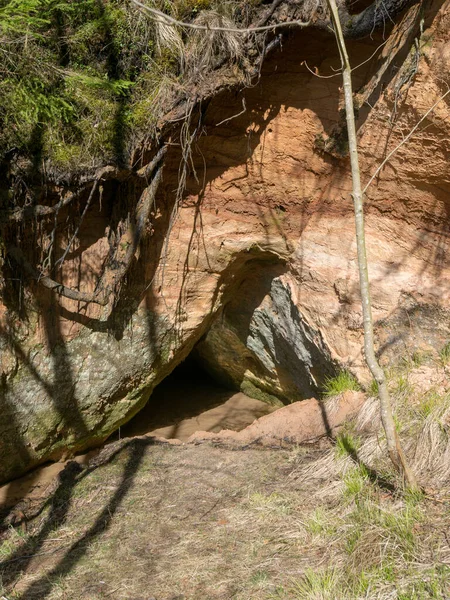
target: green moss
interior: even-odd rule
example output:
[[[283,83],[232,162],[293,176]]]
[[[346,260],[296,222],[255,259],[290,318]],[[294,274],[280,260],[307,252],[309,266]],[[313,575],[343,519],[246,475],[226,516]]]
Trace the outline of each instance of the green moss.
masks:
[[[173,349],[176,345],[177,341],[177,334],[173,331],[169,330],[162,340],[161,345],[159,351],[159,356],[160,362],[163,366],[168,363],[173,353]]]
[[[284,406],[280,399],[276,396],[265,391],[258,387],[248,379],[244,379],[240,386],[240,390],[245,394],[250,397],[261,401],[272,406],[280,407]]]
[[[0,31],[5,49],[0,55],[2,82],[0,86],[0,121],[3,129],[0,141],[0,155],[17,146],[23,156],[34,159],[35,164],[46,164],[46,170],[77,171],[105,162],[122,162],[138,139],[152,131],[170,104],[175,92],[183,87],[182,49],[167,48],[159,42],[153,21],[131,3],[118,0],[82,0],[62,4],[59,0],[11,0],[0,5]],[[226,5],[208,0],[175,0],[158,7],[178,18],[188,21],[204,10],[224,11],[231,17],[241,19],[247,13],[237,1]],[[258,5],[260,0],[247,2],[250,9]],[[185,32],[183,42],[187,42],[190,32]]]
[[[12,0],[0,12],[0,28],[14,54],[14,62],[7,52],[1,54],[0,61],[3,77],[0,93],[0,116],[3,126],[3,135],[0,141],[0,152],[17,145],[24,154],[37,155],[57,169],[81,169],[96,162],[120,158],[119,137],[126,143],[126,129],[130,120],[125,106],[135,79],[148,65],[147,55],[152,46],[148,42],[148,22],[141,19],[137,26],[131,18],[130,9],[125,3],[109,0],[101,3],[91,0],[63,4],[55,0]]]

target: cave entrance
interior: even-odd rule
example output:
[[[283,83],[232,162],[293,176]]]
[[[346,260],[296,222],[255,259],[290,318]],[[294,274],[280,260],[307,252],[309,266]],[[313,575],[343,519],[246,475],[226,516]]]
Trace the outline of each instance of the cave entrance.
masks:
[[[285,273],[286,265],[271,254],[259,251],[256,256],[246,257],[246,262],[240,268],[222,308],[184,362],[179,365],[154,389],[146,406],[129,422],[121,428],[120,435],[128,437],[149,434],[185,441],[197,431],[219,432],[224,429],[240,431],[262,416],[271,413],[278,407],[319,395],[323,379],[334,374],[335,366],[328,348],[321,335],[300,312],[292,296],[296,283]]]
[[[152,435],[185,441],[194,433],[198,431],[218,432],[224,429],[241,430],[263,415],[273,412],[276,408],[256,399],[251,398],[240,392],[226,388],[211,377],[191,355],[155,388],[146,406],[131,420],[121,428],[120,437],[131,437],[141,435]]]

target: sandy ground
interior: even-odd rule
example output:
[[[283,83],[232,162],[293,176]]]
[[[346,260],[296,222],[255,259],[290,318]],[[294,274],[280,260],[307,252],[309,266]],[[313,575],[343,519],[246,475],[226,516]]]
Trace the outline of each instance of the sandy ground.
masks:
[[[36,486],[39,473],[30,474],[21,484],[35,490],[39,497],[29,495],[11,510],[0,513],[0,597],[9,600],[363,600],[440,600],[450,597],[450,547],[448,529],[450,510],[449,424],[450,395],[437,393],[434,386],[426,392],[418,384],[404,388],[405,377],[416,382],[416,368],[407,367],[390,382],[405,451],[424,491],[407,493],[389,461],[379,424],[377,399],[367,398],[356,419],[344,427],[336,438],[324,435],[317,442],[282,444],[285,435],[301,437],[323,432],[326,422],[332,432],[349,406],[357,407],[361,393],[345,393],[323,404],[313,399],[286,406],[233,434],[234,441],[244,435],[246,443],[225,443],[224,431],[203,433],[206,438],[190,444],[146,435],[111,440],[98,454],[50,467],[52,475],[46,489]],[[200,414],[186,414],[188,404],[181,402],[182,416],[190,425],[227,426],[233,412],[224,407],[237,400],[229,392],[218,412],[212,397],[205,422]],[[151,414],[150,424],[172,436],[177,404]],[[268,436],[270,445],[248,443],[249,433],[252,440]],[[16,481],[8,487],[7,497],[11,498]],[[433,372],[443,373],[443,365],[435,365]],[[172,398],[166,389],[166,402]]]
[[[152,435],[172,439],[177,439],[181,441],[186,441],[195,433],[199,431],[212,432],[219,432],[223,430],[227,430],[240,431],[252,423],[256,419],[273,412],[277,408],[269,406],[262,402],[251,398],[242,393],[236,393],[222,404],[214,408],[208,410],[194,417],[183,420],[176,424],[150,431],[148,435]]]
[[[369,478],[350,458],[344,471],[334,448],[318,447],[284,449],[215,447],[208,444],[173,445],[142,436],[108,445],[101,463],[84,469],[72,461],[60,475],[50,497],[20,524],[0,530],[0,595],[10,600],[325,600],[439,600],[447,597],[450,580],[450,551],[446,541],[449,504],[444,495],[438,502],[427,501],[415,502],[397,496],[383,481]]]
[[[262,402],[252,399],[242,393],[236,393],[218,386],[205,377],[201,380],[187,378],[175,373],[156,389],[146,407],[131,421],[112,436],[110,442],[122,438],[146,435],[185,441],[193,434],[199,431],[215,433],[224,430],[240,431],[257,419],[272,412],[277,409]],[[44,496],[49,487],[65,467],[67,461],[45,465],[34,470],[23,477],[0,487],[0,507],[10,507],[25,497],[34,500]],[[100,450],[94,450],[86,454],[74,458],[81,465],[87,465],[91,459],[97,455]]]
[[[219,386],[207,377],[198,377],[199,373],[189,376],[185,372],[177,370],[156,389],[146,407],[133,419],[110,438],[109,443],[139,437],[175,440],[180,443],[187,442],[198,443],[210,440],[231,444],[255,444],[273,446],[288,446],[312,441],[334,434],[348,418],[356,415],[363,402],[363,394],[348,392],[331,402],[324,403],[313,398],[278,409],[240,393],[235,393]],[[45,497],[68,461],[42,466],[23,477],[0,487],[0,506],[4,508],[10,507],[21,501],[34,501]],[[76,456],[74,460],[81,466],[88,466],[101,450],[97,449],[83,455]]]

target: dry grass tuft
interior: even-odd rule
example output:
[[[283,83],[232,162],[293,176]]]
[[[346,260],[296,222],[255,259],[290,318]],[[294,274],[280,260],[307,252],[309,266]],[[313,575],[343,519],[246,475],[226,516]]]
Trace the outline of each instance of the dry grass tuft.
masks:
[[[450,483],[450,394],[447,394],[440,402],[436,401],[434,406],[427,406],[426,415],[423,421],[419,421],[417,438],[413,441],[414,454],[412,464],[422,481],[433,487],[439,488]],[[419,420],[422,415],[419,411]]]
[[[243,40],[242,35],[228,31],[229,32],[217,31],[198,31],[194,30],[190,36],[186,47],[187,63],[190,70],[195,73],[204,74],[213,68],[215,63],[219,57],[231,62],[236,62],[241,55],[243,48]],[[237,26],[231,17],[221,14],[217,11],[209,10],[207,11],[202,11],[194,21],[194,24],[213,27],[227,27],[232,28]]]

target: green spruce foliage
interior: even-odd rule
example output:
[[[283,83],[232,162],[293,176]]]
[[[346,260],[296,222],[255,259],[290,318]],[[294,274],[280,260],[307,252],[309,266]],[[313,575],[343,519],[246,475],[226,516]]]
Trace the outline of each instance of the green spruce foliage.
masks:
[[[109,162],[121,163],[138,139],[154,127],[169,103],[168,91],[180,86],[185,58],[182,54],[189,33],[175,28],[173,33],[166,37],[162,28],[128,0],[0,0],[0,158],[18,153],[46,164],[46,170],[73,172]],[[191,20],[206,12],[228,11],[234,19],[237,4],[219,2],[216,7],[208,0],[176,0],[169,2],[148,0],[149,4],[180,19]]]
[[[143,52],[138,40],[131,44],[131,28],[127,26],[127,12],[120,3],[89,0],[62,2],[58,0],[13,0],[0,3],[0,41],[1,45],[0,64],[2,75],[0,86],[0,119],[1,125],[0,152],[4,154],[14,148],[21,152],[28,151],[69,167],[72,160],[88,163],[101,151],[112,158],[119,151],[114,142],[115,131],[109,115],[117,115],[120,106],[128,96],[136,74],[132,65],[140,63],[138,55]],[[122,44],[127,48],[126,52],[119,51]]]

